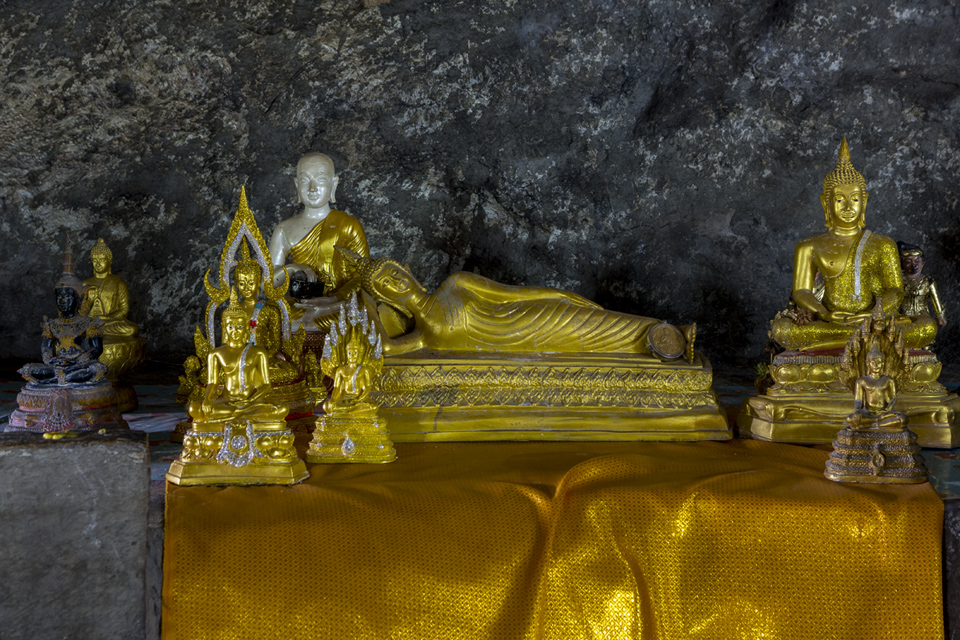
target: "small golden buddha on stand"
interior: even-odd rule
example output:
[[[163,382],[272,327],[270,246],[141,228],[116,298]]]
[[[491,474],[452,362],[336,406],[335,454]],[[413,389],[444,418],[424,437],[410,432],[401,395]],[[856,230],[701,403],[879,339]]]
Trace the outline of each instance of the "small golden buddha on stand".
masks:
[[[358,305],[358,297],[354,293],[347,307],[341,309],[339,320],[331,326],[320,363],[323,373],[333,379],[333,391],[323,405],[324,414],[320,417],[306,456],[307,461],[317,463],[343,462],[384,463],[395,460],[396,452],[387,432],[385,419],[378,417],[378,406],[370,401],[370,394],[374,389],[383,365],[382,342],[373,322],[368,320],[366,310]]]
[[[59,316],[52,319],[44,317],[42,325],[41,363],[30,363],[18,370],[27,382],[18,395],[18,409],[13,411],[5,431],[58,432],[73,430],[82,431],[128,427],[121,415],[116,392],[107,377],[107,366],[98,360],[103,348],[103,321],[79,314],[83,293],[83,285],[73,272],[73,255],[68,238],[63,263],[63,273],[55,288]]]
[[[897,398],[897,378],[904,379],[909,371],[908,359],[903,346],[901,330],[884,318],[882,307],[878,304],[872,316],[863,322],[846,346],[841,363],[840,379],[854,392],[854,412],[846,416],[846,426],[838,432],[824,473],[827,478],[835,481],[861,483],[921,483],[926,481],[927,473],[916,437],[908,428],[908,416],[895,410]]]
[[[812,444],[829,443],[845,422],[847,390],[838,379],[842,348],[877,304],[902,333],[910,368],[899,390],[899,401],[924,447],[960,447],[960,399],[937,381],[942,366],[929,347],[937,335],[937,322],[927,315],[896,316],[904,296],[904,283],[897,246],[891,239],[865,229],[867,193],[864,177],[852,166],[847,141],[843,139],[836,168],[825,177],[820,198],[828,231],[798,242],[794,255],[792,308],[778,314],[771,323],[770,339],[785,350],[774,354],[767,370],[773,385],[764,386],[764,394],[746,400],[736,421],[741,436],[774,441]]]
[[[138,335],[138,326],[127,318],[129,310],[129,296],[127,284],[123,279],[112,273],[112,252],[101,237],[90,252],[94,276],[83,282],[86,294],[81,313],[103,321],[103,351],[99,358],[108,368],[108,376],[117,390],[121,411],[131,411],[137,407],[137,397],[133,388],[126,380],[127,375],[145,358],[146,340]]]
[[[229,306],[221,315],[224,344],[210,352],[207,359],[207,380],[203,398],[190,401],[187,410],[194,422],[184,438],[184,446],[180,456],[172,465],[166,476],[170,482],[180,485],[233,484],[294,484],[308,477],[303,461],[298,458],[294,444],[295,436],[284,421],[289,409],[286,405],[272,403],[269,370],[269,355],[266,350],[249,342],[249,317],[240,305],[234,290]]]
[[[948,323],[935,281],[929,275],[921,274],[925,263],[922,250],[918,247],[907,243],[898,242],[902,269],[904,276],[904,296],[900,308],[900,314],[915,318],[930,317],[929,306],[932,306],[937,324],[942,328]]]

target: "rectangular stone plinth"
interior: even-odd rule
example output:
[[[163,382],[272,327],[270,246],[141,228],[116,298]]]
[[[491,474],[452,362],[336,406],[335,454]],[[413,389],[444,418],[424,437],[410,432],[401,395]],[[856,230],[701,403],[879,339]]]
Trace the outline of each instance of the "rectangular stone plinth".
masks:
[[[30,433],[0,434],[0,573],[4,580],[0,595],[0,637],[7,639],[68,638],[141,638],[145,636],[147,541],[149,493],[149,465],[146,439],[144,433],[119,430],[99,434],[95,432],[53,439]]]
[[[498,440],[728,440],[732,435],[712,387],[712,371],[709,361],[699,352],[691,364],[683,360],[665,362],[653,357],[634,354],[462,354],[419,352],[403,356],[385,358],[380,391],[373,396],[394,442]]]

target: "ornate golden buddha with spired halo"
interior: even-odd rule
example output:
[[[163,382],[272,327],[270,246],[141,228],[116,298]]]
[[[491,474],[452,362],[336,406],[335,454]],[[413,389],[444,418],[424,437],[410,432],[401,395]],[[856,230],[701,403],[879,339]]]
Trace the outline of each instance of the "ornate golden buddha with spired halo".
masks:
[[[711,388],[712,372],[708,361],[694,349],[695,325],[679,327],[650,318],[608,311],[574,293],[547,288],[506,286],[475,274],[461,272],[448,277],[435,292],[428,292],[405,267],[390,259],[371,260],[342,250],[344,258],[360,276],[364,294],[412,321],[409,331],[393,336],[379,327],[385,356],[380,388],[372,397],[389,423],[393,441],[570,439],[583,440],[722,440],[730,438],[727,422]],[[366,309],[373,309],[376,303],[369,299]]]
[[[306,455],[308,462],[353,462],[382,463],[394,461],[396,454],[383,418],[378,416],[378,406],[369,399],[383,367],[382,343],[373,321],[368,320],[366,309],[360,307],[355,293],[346,308],[342,308],[338,321],[331,326],[329,336],[324,345],[320,364],[324,374],[333,379],[333,389],[330,396],[323,404],[323,415],[318,419],[313,438]]]
[[[803,443],[828,443],[842,426],[846,413],[846,390],[839,380],[841,349],[878,304],[889,322],[900,330],[908,353],[911,371],[899,397],[923,446],[950,447],[960,445],[960,429],[957,424],[960,400],[937,382],[941,366],[935,355],[926,348],[936,337],[937,323],[927,315],[896,315],[904,296],[904,282],[897,245],[889,238],[865,229],[867,193],[864,177],[851,164],[848,146],[844,136],[836,168],[825,177],[820,198],[828,231],[802,240],[795,248],[791,308],[778,314],[771,323],[770,339],[787,350],[774,355],[768,370],[774,384],[763,394],[745,402],[737,421],[741,434],[762,439]]]
[[[127,318],[129,310],[129,296],[127,284],[123,279],[112,273],[112,252],[101,237],[89,253],[95,276],[84,281],[85,299],[80,313],[103,320],[103,352],[100,356],[100,361],[108,366],[108,376],[116,387],[122,412],[136,409],[137,397],[133,387],[125,381],[126,377],[145,358],[146,340],[138,335],[138,326]]]
[[[218,308],[228,300],[232,289],[231,278],[243,297],[238,307],[247,315],[250,342],[267,351],[271,380],[271,403],[290,407],[285,421],[296,432],[307,433],[314,425],[314,396],[306,380],[302,365],[305,333],[302,328],[294,334],[290,329],[290,311],[284,298],[287,282],[274,288],[267,249],[246,199],[245,190],[241,189],[240,201],[221,255],[217,285],[211,282],[209,270],[204,278],[205,289],[210,299],[205,313],[206,335],[198,326],[194,338],[196,355],[185,362],[178,400],[185,405],[203,395],[202,382],[207,377],[204,368],[208,355],[215,346],[215,318]],[[179,423],[172,439],[180,439],[189,428],[189,422]],[[202,364],[199,370],[195,367],[198,360]]]
[[[905,380],[909,374],[908,356],[904,347],[901,329],[884,317],[882,306],[878,303],[871,317],[863,321],[845,347],[840,367],[840,381],[854,393],[854,411],[846,416],[846,424],[837,434],[824,474],[827,478],[835,481],[861,483],[921,483],[926,481],[927,475],[916,436],[908,428],[908,417],[895,409],[898,395],[898,380]]]
[[[183,485],[220,484],[292,484],[308,477],[304,464],[298,457],[294,446],[295,436],[284,421],[290,407],[271,402],[272,393],[268,350],[249,342],[250,325],[248,313],[239,304],[236,293],[232,291],[230,304],[221,316],[223,345],[210,351],[207,358],[207,379],[203,397],[190,401],[187,411],[194,421],[185,436],[183,451],[165,476],[173,483]]]

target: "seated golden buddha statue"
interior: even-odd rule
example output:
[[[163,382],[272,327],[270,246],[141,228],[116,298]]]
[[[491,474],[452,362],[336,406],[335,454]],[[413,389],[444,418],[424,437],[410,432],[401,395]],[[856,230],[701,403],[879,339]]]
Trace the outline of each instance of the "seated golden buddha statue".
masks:
[[[335,172],[333,161],[326,154],[308,153],[298,160],[295,182],[299,200],[304,205],[302,211],[278,224],[268,245],[273,268],[275,286],[279,286],[288,272],[292,276],[304,276],[316,288],[300,282],[290,283],[295,290],[291,290],[297,300],[291,313],[293,329],[303,325],[307,331],[327,332],[344,302],[359,289],[359,280],[348,271],[334,250],[334,246],[341,246],[367,258],[370,254],[363,227],[356,218],[330,207],[334,202],[339,179]],[[298,292],[301,287],[306,293]]]
[[[297,379],[300,375],[298,368],[293,362],[287,360],[282,350],[282,313],[277,303],[262,296],[261,278],[261,268],[258,262],[251,258],[247,242],[242,242],[241,259],[237,264],[234,271],[234,277],[240,298],[240,307],[247,315],[250,327],[249,338],[251,343],[267,351],[271,379],[272,383],[287,382]]]
[[[214,283],[209,270],[204,278],[204,288],[209,298],[205,314],[205,330],[198,326],[194,335],[195,355],[185,361],[181,385],[177,392],[177,401],[185,405],[203,395],[203,383],[208,355],[215,347],[216,314],[236,288],[242,297],[237,306],[247,314],[250,341],[267,353],[271,384],[271,403],[290,407],[286,422],[296,432],[308,432],[314,425],[314,396],[301,369],[305,336],[303,328],[293,334],[290,329],[290,310],[284,297],[288,283],[274,289],[268,250],[242,188],[239,205],[231,224],[220,258],[218,276]],[[170,439],[176,441],[182,439],[190,426],[189,420],[178,424]]]
[[[103,320],[103,352],[98,359],[108,366],[108,376],[115,384],[122,411],[129,411],[137,407],[137,398],[133,387],[125,381],[126,376],[144,360],[147,340],[138,336],[138,326],[127,318],[129,310],[129,295],[126,281],[112,273],[112,252],[101,237],[97,242],[90,252],[94,276],[84,281],[85,297],[80,313]]]
[[[323,404],[323,414],[319,419],[305,458],[311,462],[352,462],[383,463],[392,461],[397,457],[386,427],[386,421],[378,415],[378,406],[369,399],[383,367],[382,342],[375,328],[375,322],[368,320],[366,309],[361,310],[357,294],[353,294],[347,306],[341,308],[338,321],[331,325],[329,336],[324,345],[320,365],[324,374],[333,379],[333,388],[330,396]]]
[[[476,274],[463,272],[450,275],[435,292],[428,292],[405,267],[391,259],[372,260],[344,252],[346,259],[351,261],[361,276],[362,288],[378,301],[390,306],[414,321],[414,328],[407,334],[383,340],[384,354],[397,355],[419,350],[542,352],[561,353],[629,353],[693,359],[696,328],[694,324],[675,328],[656,319],[609,311],[575,293],[549,288],[504,285]],[[666,340],[660,343],[660,330],[651,335],[653,327],[660,327]]]
[[[210,423],[228,421],[240,421],[275,422],[282,421],[288,412],[288,406],[274,404],[268,401],[271,390],[269,372],[270,355],[265,349],[249,342],[249,315],[239,304],[235,293],[233,293],[230,306],[221,315],[222,328],[225,344],[210,351],[207,360],[207,381],[205,393],[202,399],[189,402],[187,412],[197,422]]]
[[[795,248],[791,307],[777,315],[771,323],[770,338],[786,350],[774,353],[766,370],[770,384],[758,385],[764,393],[745,401],[737,420],[741,435],[776,441],[810,444],[831,442],[847,416],[847,391],[840,381],[841,350],[878,305],[884,315],[882,322],[899,329],[910,360],[909,372],[900,390],[900,400],[923,446],[951,447],[960,445],[960,400],[937,381],[942,366],[934,353],[927,348],[936,338],[938,323],[926,313],[897,314],[905,297],[900,252],[892,239],[865,229],[867,194],[864,177],[852,166],[847,140],[843,138],[836,167],[825,177],[820,198],[828,231],[800,241]]]
[[[298,458],[294,445],[295,437],[285,421],[290,407],[271,401],[272,388],[269,373],[269,352],[249,341],[250,324],[247,312],[241,307],[235,290],[231,290],[230,304],[221,315],[222,332],[224,344],[210,351],[207,357],[207,377],[204,395],[189,402],[187,410],[193,421],[183,440],[184,446],[180,456],[171,466],[166,478],[173,483],[183,485],[221,484],[293,484],[307,477],[304,463]]]
[[[922,250],[918,247],[907,243],[898,243],[904,279],[904,297],[900,307],[900,314],[915,318],[930,317],[929,306],[932,306],[937,323],[941,328],[947,324],[947,320],[935,281],[929,275],[921,274],[925,263]]]
[[[865,229],[865,214],[868,195],[864,178],[852,165],[845,136],[841,144],[838,165],[824,180],[821,199],[828,231],[802,240],[795,248],[792,300],[801,312],[798,318],[780,317],[771,323],[771,338],[787,349],[810,351],[843,347],[859,324],[869,316],[878,300],[888,315],[896,312],[903,297],[903,281],[897,247],[892,239]],[[910,348],[920,348],[932,342],[936,335],[936,324],[926,317],[897,319],[902,326],[905,344]],[[817,272],[823,276],[824,291],[822,300],[818,300],[813,291]]]

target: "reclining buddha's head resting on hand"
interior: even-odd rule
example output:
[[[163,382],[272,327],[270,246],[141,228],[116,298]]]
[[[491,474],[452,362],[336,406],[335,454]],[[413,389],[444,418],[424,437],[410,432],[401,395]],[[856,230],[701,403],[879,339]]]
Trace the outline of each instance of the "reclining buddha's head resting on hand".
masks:
[[[379,302],[386,304],[396,309],[409,318],[412,314],[406,303],[413,298],[421,297],[427,293],[423,286],[418,282],[407,267],[392,259],[386,258],[368,259],[337,245],[336,250],[350,267],[358,272],[361,278],[361,288],[369,293]]]

